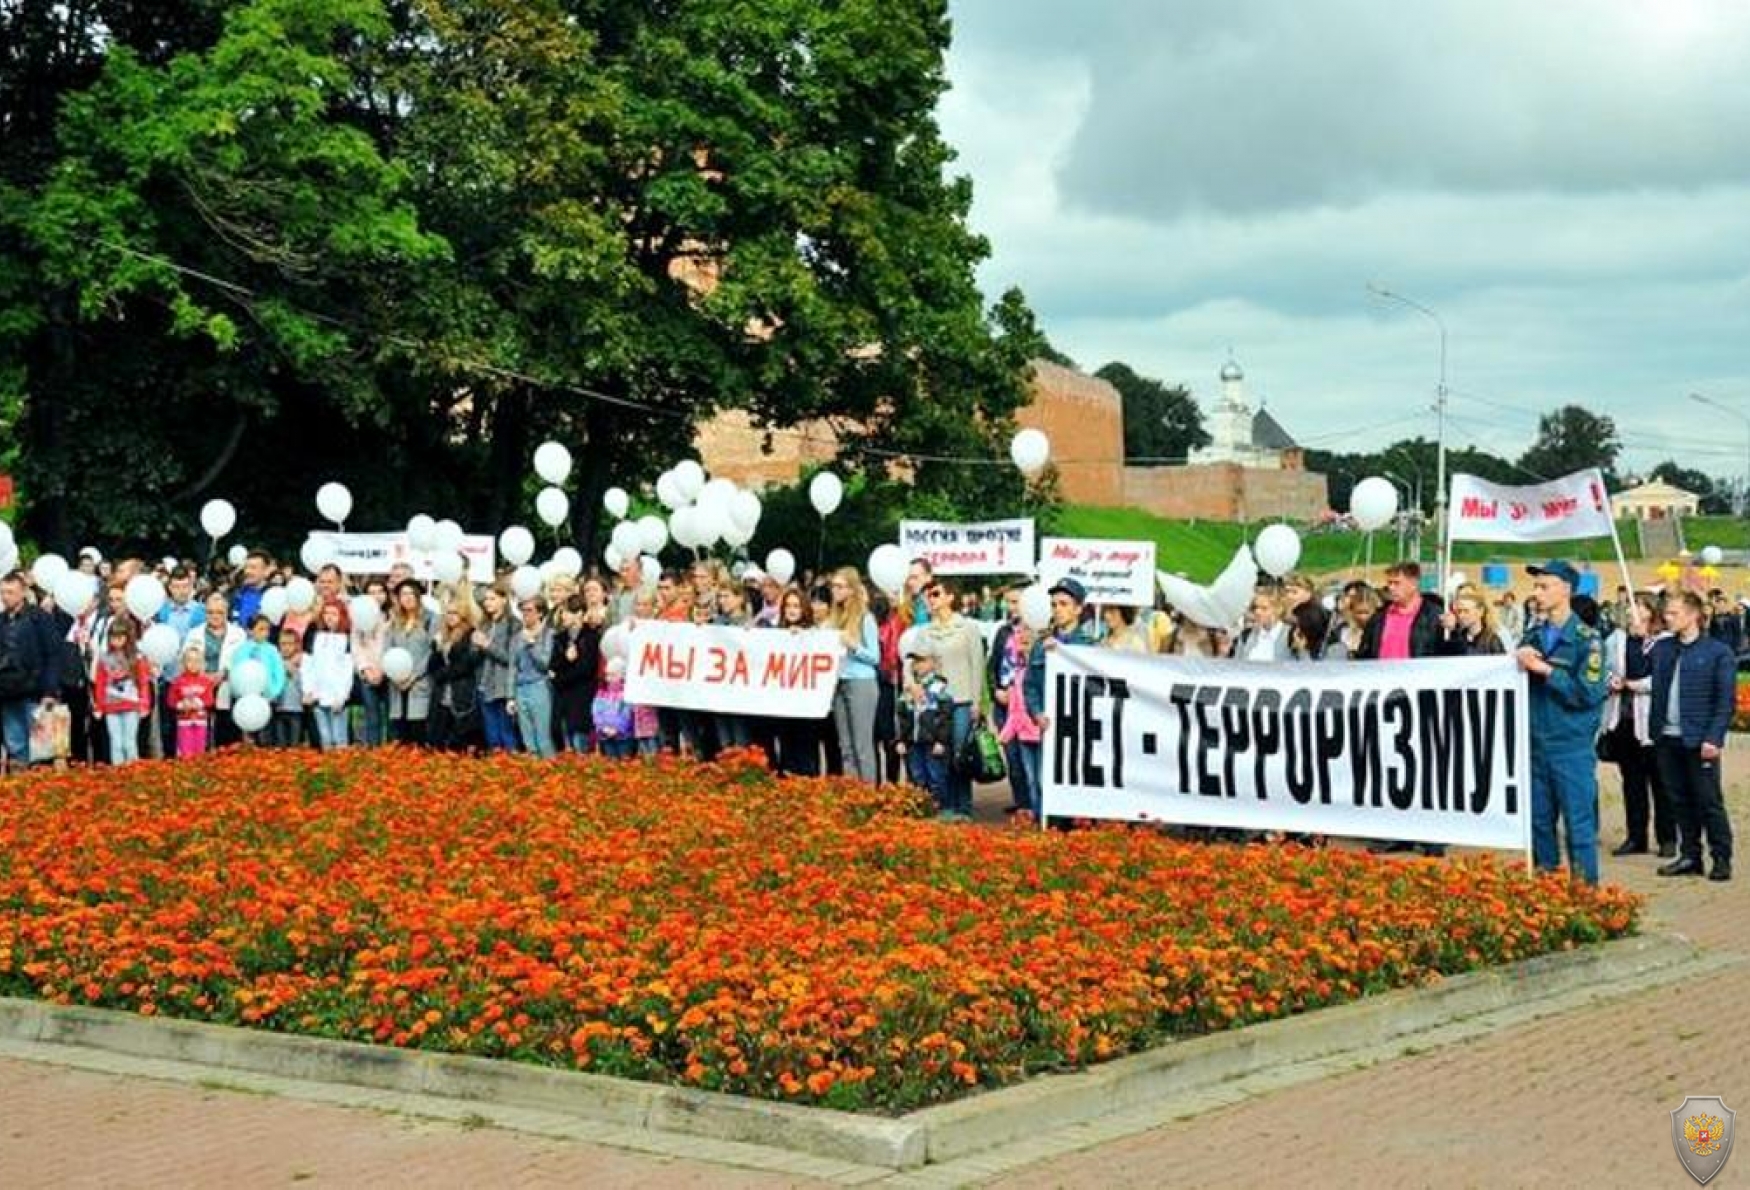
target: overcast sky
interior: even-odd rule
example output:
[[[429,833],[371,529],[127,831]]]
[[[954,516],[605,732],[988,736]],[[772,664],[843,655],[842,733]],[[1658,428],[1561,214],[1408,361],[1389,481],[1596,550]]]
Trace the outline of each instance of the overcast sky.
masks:
[[[1366,293],[1373,280],[1435,309],[1448,327],[1449,445],[1473,443],[1513,456],[1531,442],[1538,413],[1574,401],[1616,418],[1632,469],[1670,457],[1717,475],[1744,476],[1750,425],[1687,399],[1696,390],[1750,415],[1750,6],[1742,0],[1083,0],[952,0],[956,37],[941,122],[975,188],[974,224],[994,245],[981,279],[990,296],[1021,285],[1055,344],[1089,371],[1114,358],[1193,391],[1207,408],[1230,345],[1250,388],[1303,444],[1334,449],[1376,447],[1419,432],[1433,438],[1439,336],[1427,317]]]

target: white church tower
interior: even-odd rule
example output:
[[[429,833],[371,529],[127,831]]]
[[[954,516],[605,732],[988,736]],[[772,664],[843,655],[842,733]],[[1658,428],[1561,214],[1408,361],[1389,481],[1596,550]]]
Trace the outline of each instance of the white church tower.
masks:
[[[1281,466],[1280,453],[1258,442],[1254,415],[1246,398],[1243,371],[1231,356],[1220,370],[1221,394],[1208,418],[1208,428],[1211,438],[1210,446],[1192,452],[1190,462],[1195,465],[1233,463],[1246,467],[1275,469]]]

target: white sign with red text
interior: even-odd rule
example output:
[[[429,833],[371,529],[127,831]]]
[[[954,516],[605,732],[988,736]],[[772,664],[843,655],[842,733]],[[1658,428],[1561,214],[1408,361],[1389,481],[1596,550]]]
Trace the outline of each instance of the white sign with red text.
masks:
[[[1048,586],[1066,578],[1073,578],[1086,589],[1088,603],[1150,608],[1154,603],[1156,546],[1153,542],[1094,539],[1047,538],[1041,543],[1038,571],[1039,582]]]
[[[1467,474],[1454,474],[1451,485],[1449,539],[1456,541],[1501,542],[1543,542],[1614,536],[1615,530],[1603,477],[1597,469],[1588,469],[1536,486],[1510,486],[1492,483]]]
[[[625,699],[632,704],[731,714],[818,720],[828,715],[846,645],[836,632],[820,629],[794,632],[637,619],[627,634]]]
[[[945,575],[979,575],[1032,574],[1035,566],[1035,523],[1030,517],[977,523],[955,523],[905,520],[900,522],[899,544],[908,559],[923,558],[930,563],[935,573]]]

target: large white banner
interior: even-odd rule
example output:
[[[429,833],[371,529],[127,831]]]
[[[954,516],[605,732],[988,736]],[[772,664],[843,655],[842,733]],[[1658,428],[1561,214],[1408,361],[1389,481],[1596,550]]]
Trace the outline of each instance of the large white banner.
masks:
[[[1614,536],[1615,531],[1603,478],[1598,469],[1589,469],[1541,485],[1511,486],[1495,484],[1461,472],[1452,477],[1449,507],[1451,540],[1489,542],[1543,542]]]
[[[1518,849],[1529,843],[1530,787],[1527,685],[1512,657],[1459,658],[1333,665],[1247,663],[1132,654],[1086,647],[1060,647],[1049,652],[1041,778],[1044,814]]]
[[[405,532],[363,533],[328,531],[311,531],[307,537],[329,543],[337,564],[345,575],[386,575],[393,565],[405,563],[411,567],[415,577],[423,581],[431,581],[434,577],[429,556],[412,550]],[[473,583],[491,583],[495,577],[495,541],[490,535],[470,535],[464,537],[460,551],[467,564],[467,578]]]
[[[1087,601],[1091,603],[1138,607],[1153,607],[1156,576],[1156,548],[1154,542],[1095,539],[1072,539],[1047,537],[1041,543],[1038,570],[1039,581],[1048,586],[1066,578],[1076,579],[1087,590]]]
[[[900,523],[899,545],[908,559],[923,558],[929,561],[935,573],[945,575],[983,575],[1032,574],[1035,566],[1035,523],[1030,517],[978,523],[957,523],[905,520]]]
[[[787,718],[820,719],[829,712],[845,647],[837,632],[821,629],[798,632],[638,620],[627,635],[626,699],[629,703],[722,713]]]

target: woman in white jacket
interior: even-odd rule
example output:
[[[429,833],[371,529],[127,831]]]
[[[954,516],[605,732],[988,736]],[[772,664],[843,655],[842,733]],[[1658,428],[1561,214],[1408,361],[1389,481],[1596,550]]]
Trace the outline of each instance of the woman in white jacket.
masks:
[[[198,647],[202,651],[204,672],[214,676],[218,683],[215,701],[216,715],[214,738],[218,745],[236,743],[242,737],[229,716],[232,700],[228,679],[233,656],[246,639],[243,629],[229,620],[229,602],[222,594],[212,594],[205,601],[205,617],[203,623],[190,631],[184,642],[184,649]]]

